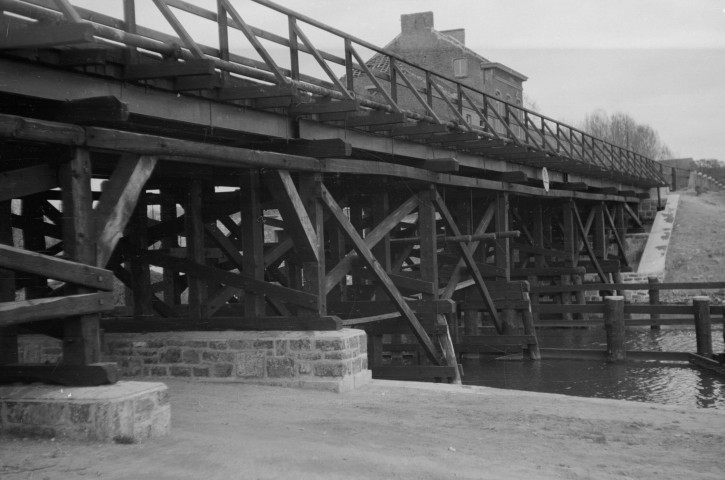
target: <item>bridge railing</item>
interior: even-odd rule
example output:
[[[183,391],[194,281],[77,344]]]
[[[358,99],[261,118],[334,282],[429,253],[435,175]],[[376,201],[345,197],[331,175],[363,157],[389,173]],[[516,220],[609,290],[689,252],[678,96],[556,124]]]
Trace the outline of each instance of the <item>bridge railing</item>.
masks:
[[[458,144],[458,148],[533,166],[545,166],[559,171],[599,176],[642,186],[664,185],[666,180],[653,160],[594,137],[578,129],[517,105],[512,104],[415,64],[382,48],[267,0],[246,0],[286,17],[287,36],[281,35],[249,24],[238,7],[240,1],[218,0],[214,11],[182,0],[149,0],[163,16],[175,35],[144,27],[137,22],[136,0],[123,0],[123,19],[74,6],[67,0],[0,0],[0,9],[33,20],[86,25],[95,40],[111,46],[123,45],[131,48],[131,56],[183,60],[184,68],[220,72],[222,88],[228,80],[253,82],[281,96],[292,91],[307,92],[310,101],[322,98],[348,102],[358,109],[403,114],[410,121],[437,124],[449,131],[466,132],[489,143]],[[194,18],[213,22],[217,27],[215,47],[198,42],[190,32]],[[341,55],[317,49],[313,40],[320,32],[340,42]],[[242,55],[231,51],[239,42],[230,40],[232,34],[239,36],[240,31],[259,59],[251,58],[249,46]],[[388,68],[382,69],[368,66],[362,54],[369,52],[381,57]],[[355,80],[361,77],[374,89],[375,97],[365,94]],[[284,66],[277,51],[272,51],[271,45],[286,52]],[[316,68],[317,74],[304,73],[310,63]],[[302,53],[313,58],[307,63],[299,58]],[[219,95],[220,99],[233,100],[231,96]]]

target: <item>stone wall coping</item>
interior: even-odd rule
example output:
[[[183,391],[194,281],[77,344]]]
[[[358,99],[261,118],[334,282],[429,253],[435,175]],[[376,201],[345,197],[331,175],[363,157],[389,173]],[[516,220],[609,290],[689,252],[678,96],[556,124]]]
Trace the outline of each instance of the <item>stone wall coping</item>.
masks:
[[[239,338],[261,340],[283,340],[341,338],[345,338],[357,336],[364,334],[363,330],[357,329],[345,328],[337,331],[234,331],[210,332],[204,331],[170,332],[132,333],[106,333],[103,335],[109,337],[114,336],[127,337],[132,335],[136,339],[162,340],[185,340],[190,339],[202,341],[213,341],[218,340],[222,341]]]
[[[122,401],[133,398],[145,393],[166,389],[166,385],[161,382],[120,381],[112,385],[89,387],[72,387],[53,385],[22,385],[0,386],[0,400],[5,401],[12,401],[16,400],[46,402],[60,401],[77,403],[107,401]]]

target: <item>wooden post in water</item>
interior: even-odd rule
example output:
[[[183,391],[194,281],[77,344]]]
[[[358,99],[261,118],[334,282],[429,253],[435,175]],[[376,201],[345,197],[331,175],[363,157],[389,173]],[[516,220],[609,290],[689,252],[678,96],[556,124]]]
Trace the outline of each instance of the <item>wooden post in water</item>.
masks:
[[[624,310],[624,296],[607,296],[605,299],[605,324],[607,344],[607,361],[610,363],[618,363],[626,360],[625,337]]]
[[[650,288],[648,292],[649,294],[649,305],[659,305],[660,303],[659,289],[654,288]],[[660,313],[650,313],[650,318],[653,322],[651,326],[651,330],[660,330],[660,324],[655,324],[654,321],[659,321],[660,317]],[[648,277],[648,282],[650,286],[656,285],[659,283],[659,279],[656,277]]]
[[[695,326],[697,350],[697,354],[702,356],[711,357],[713,353],[712,346],[712,341],[711,322],[709,310],[709,297],[705,296],[695,296],[693,299],[693,305]]]

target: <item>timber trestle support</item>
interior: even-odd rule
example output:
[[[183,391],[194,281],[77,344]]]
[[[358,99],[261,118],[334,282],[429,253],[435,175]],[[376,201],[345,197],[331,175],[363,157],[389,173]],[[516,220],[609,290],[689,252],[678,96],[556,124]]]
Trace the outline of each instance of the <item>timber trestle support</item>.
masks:
[[[524,349],[530,359],[540,358],[536,329],[538,302],[584,303],[578,291],[550,298],[529,294],[532,287],[583,283],[585,274],[609,284],[627,265],[625,234],[629,224],[640,225],[637,205],[664,181],[652,161],[589,136],[573,128],[486,95],[265,0],[254,1],[287,17],[289,39],[248,24],[233,0],[220,0],[214,13],[178,0],[153,0],[176,35],[167,34],[136,24],[135,1],[125,0],[123,20],[76,7],[66,0],[1,0],[0,25],[8,34],[0,42],[0,295],[0,380],[24,378],[80,384],[114,383],[119,375],[113,364],[103,363],[101,332],[154,332],[224,330],[337,330],[356,327],[367,331],[369,366],[377,377],[461,381],[460,354]],[[21,369],[17,362],[18,336],[33,332],[63,340],[63,375],[52,375],[52,365]],[[178,10],[216,23],[219,49],[198,44],[176,14]],[[344,41],[345,58],[317,50],[305,31],[319,28]],[[387,56],[394,66],[391,77],[371,71],[357,52],[361,46]],[[262,60],[252,60],[230,50],[229,30],[240,31]],[[364,97],[350,83],[355,71],[377,83],[383,101]],[[288,47],[290,65],[278,65],[259,38]],[[329,78],[319,79],[305,73],[301,55],[310,56]],[[408,77],[411,69],[425,72],[427,91],[417,88]],[[403,109],[397,99],[405,93],[421,104],[413,111]],[[449,83],[458,91],[458,108],[445,96],[442,85]],[[471,122],[458,111],[465,106],[478,113],[480,122]],[[330,65],[345,68],[343,80]]]

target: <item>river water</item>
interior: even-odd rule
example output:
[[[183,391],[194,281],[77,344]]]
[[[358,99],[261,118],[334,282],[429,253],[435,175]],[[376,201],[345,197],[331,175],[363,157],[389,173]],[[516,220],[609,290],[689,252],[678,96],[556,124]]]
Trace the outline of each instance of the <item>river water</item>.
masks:
[[[563,394],[576,396],[619,399],[704,408],[725,409],[725,377],[682,363],[631,362],[615,365],[602,362],[573,360],[511,361],[496,360],[496,356],[483,356],[479,359],[463,359],[464,384],[510,389]],[[647,327],[627,329],[627,350],[696,352],[696,342],[693,328],[664,326],[661,330],[651,330]],[[604,329],[542,329],[537,332],[542,348],[586,348],[600,350],[607,349]],[[722,327],[714,327],[713,332],[713,352],[724,352]]]

